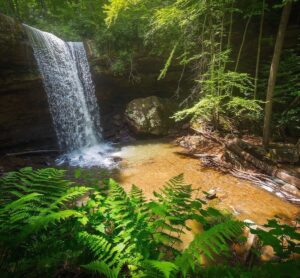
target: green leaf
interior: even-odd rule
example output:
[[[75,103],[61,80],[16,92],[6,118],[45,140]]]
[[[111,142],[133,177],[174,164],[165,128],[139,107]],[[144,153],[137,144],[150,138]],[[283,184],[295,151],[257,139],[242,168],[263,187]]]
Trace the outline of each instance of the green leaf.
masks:
[[[178,272],[178,268],[174,263],[166,261],[148,260],[147,260],[143,262],[146,264],[147,264],[156,269],[163,274],[165,278],[170,278],[171,274],[175,274]]]

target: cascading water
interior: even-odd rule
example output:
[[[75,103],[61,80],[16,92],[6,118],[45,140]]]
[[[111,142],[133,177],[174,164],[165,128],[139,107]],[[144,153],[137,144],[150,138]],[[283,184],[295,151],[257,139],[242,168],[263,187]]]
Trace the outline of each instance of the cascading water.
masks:
[[[49,105],[60,148],[68,152],[57,160],[59,164],[66,162],[73,166],[111,166],[113,162],[107,154],[111,149],[108,145],[100,144],[102,138],[101,134],[100,117],[99,109],[97,103],[94,86],[92,80],[84,46],[82,42],[65,42],[57,37],[50,33],[44,32],[30,26],[24,25],[25,28],[31,42],[39,69],[43,78],[43,82],[48,98]]]

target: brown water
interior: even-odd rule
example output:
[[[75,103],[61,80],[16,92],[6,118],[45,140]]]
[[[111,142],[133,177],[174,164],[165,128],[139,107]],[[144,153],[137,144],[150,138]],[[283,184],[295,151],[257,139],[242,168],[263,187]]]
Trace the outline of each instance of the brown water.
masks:
[[[161,186],[170,178],[183,172],[187,183],[191,183],[195,189],[200,188],[204,191],[208,191],[212,189],[216,189],[218,198],[210,201],[211,205],[226,210],[235,214],[241,220],[249,219],[259,224],[265,224],[267,219],[278,215],[287,220],[292,219],[300,215],[300,208],[287,202],[260,188],[248,182],[220,172],[202,167],[200,161],[190,158],[182,156],[176,153],[184,149],[167,142],[157,141],[143,141],[132,145],[123,147],[119,154],[123,159],[119,175],[116,178],[128,191],[133,183],[142,188],[148,198],[151,198],[153,191],[158,191]]]

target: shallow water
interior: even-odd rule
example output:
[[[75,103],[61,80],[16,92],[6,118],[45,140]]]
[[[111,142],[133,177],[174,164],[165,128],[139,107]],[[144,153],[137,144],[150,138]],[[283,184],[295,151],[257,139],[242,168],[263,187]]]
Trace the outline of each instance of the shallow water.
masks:
[[[158,191],[161,186],[169,179],[178,174],[184,173],[186,182],[191,183],[195,189],[200,188],[204,191],[208,191],[211,189],[216,189],[218,198],[210,201],[211,205],[226,210],[235,214],[237,218],[242,220],[249,219],[259,224],[265,224],[266,220],[277,215],[287,220],[295,218],[300,212],[300,208],[283,200],[264,190],[244,180],[238,179],[228,174],[224,174],[215,170],[202,167],[201,162],[195,159],[182,156],[176,153],[183,150],[182,148],[174,145],[166,141],[139,141],[133,145],[125,146],[116,154],[123,158],[118,174],[114,178],[123,185],[126,190],[130,190],[132,183],[142,188],[148,198],[151,198],[153,191]]]

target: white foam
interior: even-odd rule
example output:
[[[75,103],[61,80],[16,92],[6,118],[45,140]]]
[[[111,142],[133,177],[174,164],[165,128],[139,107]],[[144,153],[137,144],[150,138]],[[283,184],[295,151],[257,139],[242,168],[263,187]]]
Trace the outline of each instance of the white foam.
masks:
[[[74,167],[80,167],[85,168],[98,167],[111,169],[117,167],[118,165],[114,158],[115,150],[110,144],[106,144],[102,143],[91,147],[82,148],[60,156],[56,161],[56,165],[68,165]]]

